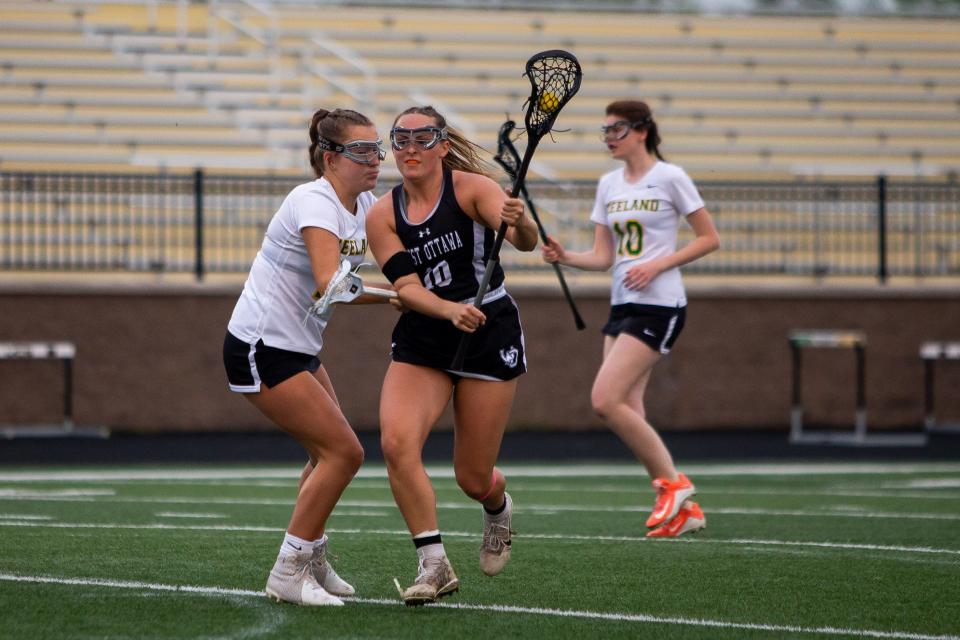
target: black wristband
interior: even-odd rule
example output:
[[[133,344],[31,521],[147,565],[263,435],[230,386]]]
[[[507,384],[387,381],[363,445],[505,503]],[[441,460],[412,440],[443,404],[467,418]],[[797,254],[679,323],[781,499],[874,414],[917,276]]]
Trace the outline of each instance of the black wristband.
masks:
[[[383,273],[391,283],[395,283],[397,279],[410,274],[416,273],[416,268],[412,258],[407,251],[403,250],[397,252],[386,261],[382,268]]]

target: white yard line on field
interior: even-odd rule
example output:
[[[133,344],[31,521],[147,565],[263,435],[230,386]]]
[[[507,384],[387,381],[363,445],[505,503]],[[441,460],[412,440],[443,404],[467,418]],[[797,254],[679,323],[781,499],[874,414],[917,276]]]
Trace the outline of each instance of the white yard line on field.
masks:
[[[229,517],[225,514],[209,513],[172,512],[159,512],[154,514],[155,517],[168,518],[200,519],[221,519]]]
[[[13,497],[41,498],[46,497],[58,498],[65,497],[89,497],[112,496],[116,494],[116,490],[110,489],[65,488],[52,490],[46,489],[13,489],[5,488],[0,490],[0,498]]]
[[[903,481],[891,482],[885,482],[881,484],[882,487],[898,489],[902,488],[909,489],[947,489],[960,488],[960,478],[932,478],[930,479],[915,479]]]
[[[948,513],[922,513],[869,511],[865,508],[840,505],[832,508],[816,509],[769,509],[746,507],[711,507],[708,513],[730,515],[769,516],[809,518],[813,517],[943,521],[960,521],[960,514]],[[247,505],[288,507],[294,504],[294,499],[260,498],[179,497],[175,496],[162,497],[78,496],[64,496],[0,495],[0,502],[7,500],[152,504],[212,505]],[[526,512],[546,515],[566,512],[585,513],[647,513],[650,506],[632,505],[608,506],[576,505],[549,505],[524,503],[521,509]],[[396,508],[394,502],[385,500],[341,500],[333,514],[347,516],[352,515],[376,517],[389,515]],[[438,509],[457,510],[477,510],[477,504],[462,502],[437,502]],[[383,513],[380,509],[390,510]]]
[[[747,539],[684,538],[664,539],[651,539],[641,536],[631,536],[525,533],[516,537],[522,539],[580,542],[633,542],[649,544],[699,544],[758,545],[796,547],[809,547],[840,550],[856,550],[960,556],[960,549],[911,546],[828,542],[820,541],[798,541]],[[285,527],[245,525],[201,525],[162,523],[87,523],[8,521],[0,521],[0,527],[71,529],[177,530],[195,531],[283,533]],[[399,529],[328,528],[328,532],[336,534],[409,537],[409,532]],[[478,538],[478,532],[451,531],[443,530],[443,536],[451,538]]]
[[[36,521],[45,521],[54,519],[51,516],[45,515],[0,513],[0,520],[13,520]]]
[[[859,629],[836,627],[806,627],[798,625],[790,625],[661,616],[644,614],[555,609],[506,605],[488,605],[464,603],[440,603],[428,606],[439,608],[536,616],[666,625],[768,632],[876,638],[895,640],[960,640],[960,636],[925,634],[908,631]],[[204,586],[77,578],[66,578],[47,576],[27,576],[0,572],[0,580],[10,582],[124,589],[218,596],[244,596],[254,598],[265,597],[262,591]],[[383,606],[401,606],[400,601],[377,598],[346,598],[349,603]]]
[[[112,470],[58,471],[8,471],[0,473],[0,482],[68,481],[103,482],[143,480],[164,482],[188,480],[298,479],[303,467],[292,465],[288,467],[266,468],[262,466],[242,468],[159,468]],[[918,473],[960,473],[960,463],[893,463],[804,463],[714,464],[688,465],[683,468],[688,475],[705,476],[865,475],[896,475]],[[507,476],[538,478],[555,477],[646,477],[646,472],[639,464],[585,464],[574,463],[558,465],[504,465],[500,467]],[[386,478],[385,467],[378,465],[367,465],[356,476],[360,478]],[[449,465],[428,466],[427,471],[432,478],[453,478],[453,468]]]
[[[901,490],[881,491],[837,489],[809,490],[729,488],[710,486],[709,490],[704,492],[711,495],[784,496],[809,497],[858,497],[911,500],[919,499],[960,501],[960,496],[944,493],[934,493],[917,491],[907,492]],[[646,486],[637,485],[631,486],[596,485],[584,488],[592,493],[604,493],[634,495],[643,495],[651,493]],[[563,484],[555,485],[525,485],[524,490],[530,493],[571,493],[571,486]],[[362,485],[360,488],[381,489],[383,485],[366,487]],[[357,488],[357,482],[352,482],[350,488]]]

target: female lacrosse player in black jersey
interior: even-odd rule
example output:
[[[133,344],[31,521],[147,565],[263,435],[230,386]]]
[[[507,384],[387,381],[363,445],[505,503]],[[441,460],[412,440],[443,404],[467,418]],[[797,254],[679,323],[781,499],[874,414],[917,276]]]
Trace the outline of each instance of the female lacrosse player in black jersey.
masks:
[[[504,275],[498,264],[480,309],[472,306],[496,232],[502,220],[509,226],[505,239],[523,252],[535,249],[538,231],[519,200],[508,196],[486,173],[475,146],[446,124],[444,117],[431,107],[414,107],[399,114],[391,132],[391,147],[404,182],[377,201],[367,216],[367,234],[373,254],[407,309],[393,330],[392,360],[384,381],[380,404],[381,442],[393,493],[412,535],[421,564],[414,584],[401,593],[406,604],[431,602],[458,589],[459,584],[444,551],[438,527],[435,493],[421,461],[422,448],[431,430],[452,397],[455,428],[454,469],[460,489],[483,505],[483,540],[480,552],[480,567],[488,576],[500,573],[509,558],[512,502],[505,490],[506,480],[495,464],[516,389],[517,377],[525,372],[524,344],[517,306],[504,287]],[[473,334],[462,370],[449,369],[463,332]]]

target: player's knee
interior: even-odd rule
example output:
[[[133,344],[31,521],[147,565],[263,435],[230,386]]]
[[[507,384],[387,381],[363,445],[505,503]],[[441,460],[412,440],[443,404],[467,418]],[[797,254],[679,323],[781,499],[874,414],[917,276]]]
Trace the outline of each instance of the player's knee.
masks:
[[[617,403],[615,399],[608,393],[600,389],[594,388],[591,393],[591,406],[594,413],[603,419],[607,418],[612,412]]]
[[[359,470],[364,460],[365,453],[363,447],[358,441],[345,445],[340,452],[340,459],[342,464],[354,475]]]
[[[354,475],[358,471],[364,460],[364,450],[359,441],[354,438],[352,441],[348,440],[340,441],[333,444],[329,443],[316,443],[313,447],[307,446],[308,450],[311,454],[311,458],[319,461],[323,464],[334,465],[344,474]]]
[[[382,432],[380,441],[381,445],[381,449],[386,463],[390,466],[395,466],[402,463],[403,460],[416,453],[416,449],[413,445],[413,441],[402,433],[386,432]]]
[[[474,500],[480,500],[490,494],[492,477],[489,472],[483,472],[479,473],[475,471],[456,470],[455,474],[458,485],[467,496]]]

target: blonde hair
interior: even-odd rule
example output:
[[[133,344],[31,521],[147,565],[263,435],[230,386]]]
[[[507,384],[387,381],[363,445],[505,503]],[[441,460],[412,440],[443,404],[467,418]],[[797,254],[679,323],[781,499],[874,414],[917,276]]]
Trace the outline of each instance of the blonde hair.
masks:
[[[410,114],[418,114],[433,118],[436,127],[448,129],[449,151],[442,161],[444,168],[483,175],[492,179],[494,175],[494,169],[492,165],[481,157],[481,153],[487,153],[483,148],[467,139],[460,131],[448,125],[445,118],[432,106],[415,106],[407,109],[397,115],[393,123],[394,128],[397,122],[402,116]]]

